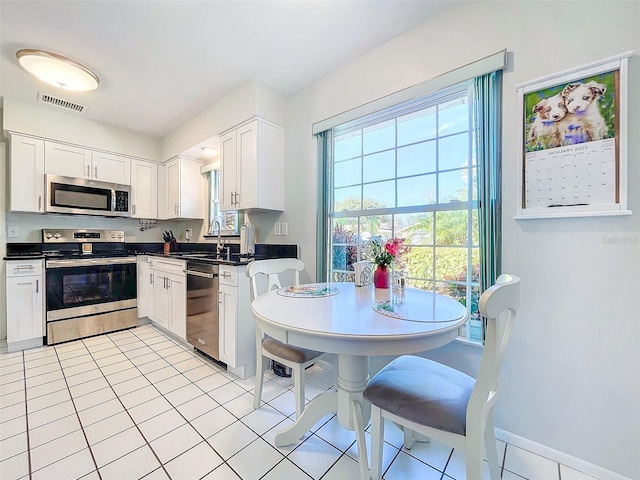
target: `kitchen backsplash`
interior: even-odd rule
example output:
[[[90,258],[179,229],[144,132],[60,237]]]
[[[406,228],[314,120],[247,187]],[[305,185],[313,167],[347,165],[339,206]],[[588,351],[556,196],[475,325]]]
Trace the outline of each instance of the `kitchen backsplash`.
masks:
[[[26,242],[41,242],[42,228],[90,229],[125,230],[127,242],[162,242],[162,231],[171,229],[179,242],[186,242],[185,230],[191,228],[193,232],[191,241],[203,242],[208,241],[201,237],[203,220],[187,221],[168,221],[158,220],[155,227],[141,231],[142,226],[137,219],[63,215],[41,215],[25,213],[6,213],[7,234],[16,227],[19,233],[14,237],[7,235],[7,243]]]

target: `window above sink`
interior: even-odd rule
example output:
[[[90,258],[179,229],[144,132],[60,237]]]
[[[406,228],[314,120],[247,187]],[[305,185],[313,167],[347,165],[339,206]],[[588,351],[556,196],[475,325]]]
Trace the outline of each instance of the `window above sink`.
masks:
[[[244,220],[244,214],[234,211],[220,211],[220,170],[215,168],[205,172],[206,173],[209,196],[209,203],[208,230],[204,237],[218,237],[218,225],[220,225],[220,236],[226,237],[231,236],[240,236],[240,228]]]

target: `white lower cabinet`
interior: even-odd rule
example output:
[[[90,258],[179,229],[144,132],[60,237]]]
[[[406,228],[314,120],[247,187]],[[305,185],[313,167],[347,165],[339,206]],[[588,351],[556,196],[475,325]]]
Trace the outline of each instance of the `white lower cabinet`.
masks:
[[[150,317],[152,287],[150,265],[150,257],[145,255],[141,255],[136,258],[137,268],[137,318]]]
[[[186,276],[183,271],[186,265],[184,261],[176,260],[151,258],[149,262],[149,270],[151,286],[151,302],[149,314],[149,318],[161,327],[172,333],[181,339],[186,340]]]
[[[7,344],[9,352],[31,348],[43,345],[43,338],[45,334],[44,297],[43,291],[44,287],[43,260],[8,260],[6,264],[7,334]]]
[[[255,320],[250,310],[250,301],[249,280],[246,274],[246,266],[239,266],[219,265],[219,290],[220,360],[227,364],[227,369],[241,378],[245,379],[255,374],[256,358]]]

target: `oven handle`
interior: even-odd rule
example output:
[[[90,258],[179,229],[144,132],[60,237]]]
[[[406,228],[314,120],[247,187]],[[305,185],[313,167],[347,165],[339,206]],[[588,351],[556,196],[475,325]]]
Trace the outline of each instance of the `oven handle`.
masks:
[[[183,270],[183,274],[184,273],[188,275],[192,275],[205,278],[213,279],[213,278],[218,276],[218,274],[201,272],[193,270]]]
[[[122,257],[118,258],[85,259],[54,260],[46,260],[46,268],[60,268],[82,266],[108,266],[118,264],[135,264],[136,262],[135,257]]]

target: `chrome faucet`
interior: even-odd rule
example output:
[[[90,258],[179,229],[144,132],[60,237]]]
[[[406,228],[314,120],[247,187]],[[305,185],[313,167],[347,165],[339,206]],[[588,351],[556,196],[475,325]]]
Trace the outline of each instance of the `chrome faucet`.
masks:
[[[224,248],[224,242],[221,238],[221,223],[218,219],[214,219],[213,224],[214,231],[216,227],[217,224],[217,244],[216,249],[217,253],[217,257],[221,257],[220,256],[221,253]]]

